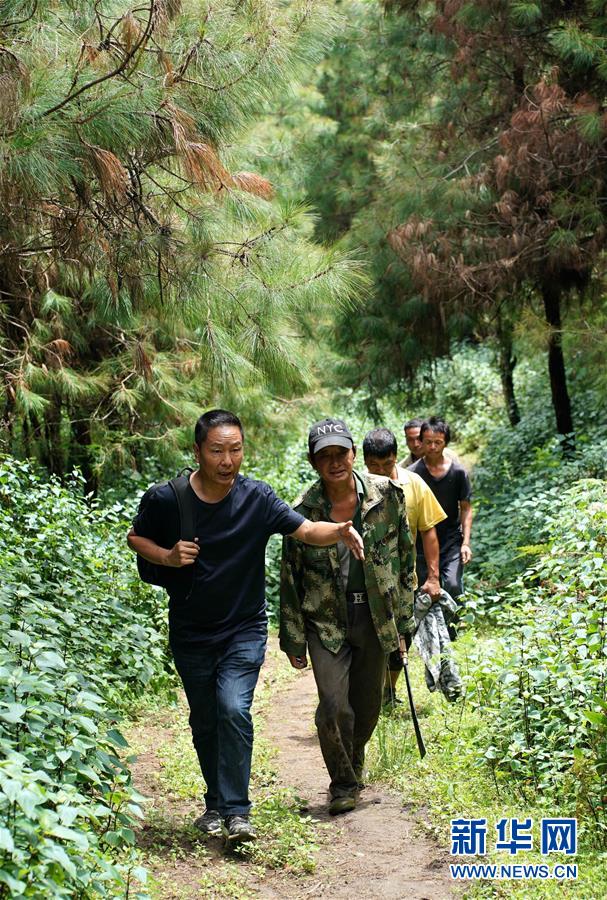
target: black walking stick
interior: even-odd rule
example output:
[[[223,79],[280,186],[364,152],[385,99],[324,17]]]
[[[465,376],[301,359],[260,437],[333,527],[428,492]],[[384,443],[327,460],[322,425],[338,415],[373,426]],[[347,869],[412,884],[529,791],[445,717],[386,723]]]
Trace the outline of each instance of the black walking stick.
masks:
[[[426,755],[426,749],[421,732],[417,715],[413,699],[409,675],[408,664],[408,653],[406,643],[404,637],[399,636],[399,647],[402,660],[408,697],[413,725],[421,759]]]

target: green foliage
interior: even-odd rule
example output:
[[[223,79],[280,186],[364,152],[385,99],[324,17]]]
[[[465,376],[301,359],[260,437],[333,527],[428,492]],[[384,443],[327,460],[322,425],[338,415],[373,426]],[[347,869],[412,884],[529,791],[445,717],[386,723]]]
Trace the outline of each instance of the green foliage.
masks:
[[[603,478],[607,477],[607,432],[603,424],[596,421],[593,411],[601,402],[601,391],[586,386],[590,372],[583,372],[573,385],[578,435],[576,455],[562,460],[559,439],[553,435],[548,387],[542,374],[526,364],[518,373],[517,390],[526,411],[516,429],[504,423],[494,427],[474,470],[475,516],[474,534],[475,556],[472,572],[481,579],[482,589],[499,590],[530,565],[535,544],[541,549],[548,540],[555,511],[559,509],[564,488],[585,477]]]
[[[314,853],[319,849],[315,840],[314,825],[310,816],[302,815],[299,799],[289,790],[274,791],[256,802],[254,814],[255,825],[258,832],[258,841],[244,848],[243,853],[253,861],[270,868],[289,871],[296,874],[313,872],[315,868]]]
[[[607,821],[604,814],[604,797],[607,790],[607,704],[604,697],[607,668],[605,660],[605,618],[607,614],[607,494],[604,480],[580,480],[553,498],[552,508],[544,510],[548,543],[531,567],[503,591],[498,621],[505,626],[499,652],[483,662],[474,696],[484,717],[491,744],[482,753],[496,770],[505,770],[561,802],[575,803],[578,815],[595,820],[595,840],[600,845],[607,845]]]
[[[0,831],[4,853],[0,871],[0,896],[115,897],[126,893],[132,876],[142,879],[133,850],[135,817],[141,817],[140,798],[132,787],[128,766],[123,760],[127,744],[115,723],[136,697],[166,682],[164,605],[158,594],[141,585],[123,540],[127,524],[118,505],[102,510],[81,500],[81,479],[74,477],[66,487],[34,470],[31,465],[5,458],[0,461],[0,615],[3,627],[0,643],[0,809],[4,826]]]
[[[438,415],[450,423],[458,451],[468,455],[484,447],[496,428],[504,422],[505,414],[503,397],[493,351],[489,346],[455,345],[450,356],[436,361],[432,366],[425,366],[419,371],[415,388],[406,390],[402,398],[402,408],[414,410],[416,416],[422,417]],[[401,439],[402,431],[400,427],[397,433]]]
[[[427,693],[419,658],[414,654],[410,657],[413,689],[428,754],[420,760],[407,706],[381,718],[369,748],[368,759],[371,779],[389,783],[400,791],[405,805],[424,810],[420,825],[434,843],[448,853],[451,845],[451,820],[455,818],[486,818],[488,826],[487,855],[481,861],[491,863],[512,863],[512,856],[493,850],[491,837],[495,824],[504,817],[533,818],[534,851],[517,854],[516,862],[546,863],[539,851],[539,823],[542,817],[579,815],[578,878],[570,893],[588,900],[603,900],[606,872],[604,852],[597,849],[594,822],[578,810],[574,795],[557,797],[550,791],[537,791],[528,781],[494,765],[491,735],[484,724],[493,712],[470,702],[485,667],[493,668],[494,657],[500,653],[501,645],[497,636],[471,631],[457,639],[458,662],[468,681],[468,694],[460,704],[449,704],[439,695]],[[513,881],[507,883],[481,882],[467,886],[465,896],[470,898],[515,896],[527,900],[542,900],[563,896],[563,882]]]
[[[601,150],[604,140],[605,43],[603,9],[592,1],[577,4],[517,2],[386,3],[382,6],[354,1],[347,3],[349,26],[328,55],[317,84],[324,101],[315,110],[330,121],[312,137],[307,187],[321,217],[315,233],[324,241],[339,236],[343,246],[361,248],[374,284],[360,316],[337,313],[334,339],[344,358],[337,377],[370,395],[393,390],[413,396],[425,369],[451,353],[454,342],[464,339],[487,342],[498,349],[507,410],[513,424],[518,416],[509,381],[525,343],[511,340],[524,311],[545,316],[542,355],[549,348],[552,401],[560,434],[573,432],[561,347],[562,323],[572,291],[585,296],[589,329],[598,334],[603,316],[601,295],[604,229]]]
[[[204,406],[239,404],[243,395],[292,397],[309,383],[308,363],[298,337],[302,317],[346,305],[363,282],[359,265],[344,253],[322,249],[305,238],[311,227],[308,211],[287,192],[277,191],[271,167],[264,175],[249,170],[257,151],[242,138],[317,60],[337,27],[333,11],[306,3],[169,2],[154,0],[132,10],[104,1],[67,6],[58,19],[53,4],[39,3],[3,20],[0,74],[7,102],[0,109],[3,175],[0,193],[5,251],[0,266],[3,369],[0,387],[4,446],[12,453],[39,458],[51,472],[62,474],[78,464],[91,491],[99,478],[140,462],[160,440],[173,452],[186,444],[186,428]]]

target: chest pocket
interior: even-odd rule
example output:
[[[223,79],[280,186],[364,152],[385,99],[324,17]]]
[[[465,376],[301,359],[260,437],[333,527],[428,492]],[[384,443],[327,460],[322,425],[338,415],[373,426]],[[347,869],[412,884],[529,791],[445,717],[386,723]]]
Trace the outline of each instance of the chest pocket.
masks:
[[[373,560],[379,563],[386,561],[398,552],[398,528],[395,526],[391,526],[381,539],[374,540],[371,546],[371,556]]]
[[[330,574],[332,570],[329,555],[328,548],[314,547],[307,545],[304,550],[304,562],[305,568],[323,574]]]

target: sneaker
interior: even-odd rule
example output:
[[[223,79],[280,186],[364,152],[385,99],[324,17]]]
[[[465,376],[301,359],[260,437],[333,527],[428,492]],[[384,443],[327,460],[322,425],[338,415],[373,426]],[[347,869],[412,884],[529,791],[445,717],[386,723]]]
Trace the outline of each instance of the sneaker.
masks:
[[[215,810],[209,809],[194,822],[194,826],[199,830],[205,834],[217,836],[222,835],[222,816]]]
[[[354,810],[356,803],[356,798],[353,796],[340,796],[338,797],[334,797],[330,802],[328,810],[330,815],[336,815],[348,812]]]
[[[223,833],[228,844],[233,845],[254,840],[256,837],[256,832],[250,821],[249,817],[244,815],[230,815],[225,818]]]

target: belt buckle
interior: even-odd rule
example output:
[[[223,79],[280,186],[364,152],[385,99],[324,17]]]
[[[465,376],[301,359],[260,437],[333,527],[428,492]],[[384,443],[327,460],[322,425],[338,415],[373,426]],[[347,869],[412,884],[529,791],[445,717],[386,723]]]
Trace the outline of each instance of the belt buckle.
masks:
[[[355,604],[361,604],[366,602],[366,596],[365,592],[352,592],[351,597],[352,595],[352,602]]]

